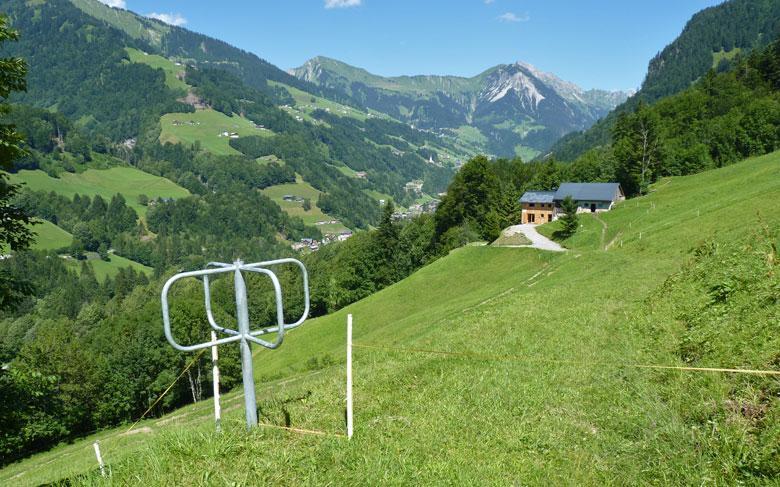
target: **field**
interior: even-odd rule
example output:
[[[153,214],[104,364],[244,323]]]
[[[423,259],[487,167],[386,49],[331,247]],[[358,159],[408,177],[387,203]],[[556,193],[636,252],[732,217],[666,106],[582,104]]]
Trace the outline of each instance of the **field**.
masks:
[[[682,367],[777,368],[777,304],[760,311],[767,320],[735,322],[725,306],[713,308],[717,317],[704,342],[714,343],[731,328],[746,336],[747,350],[704,352],[684,362],[678,351],[691,345],[688,324],[678,318],[696,296],[661,292],[683,281],[692,259],[706,259],[709,247],[715,260],[740,257],[731,244],[770,269],[760,279],[777,280],[776,244],[780,213],[760,210],[769,201],[780,201],[780,152],[700,175],[662,180],[648,196],[631,200],[596,218],[583,214],[581,230],[567,242],[568,253],[549,253],[528,248],[464,247],[427,266],[406,279],[336,313],[310,321],[287,336],[279,351],[254,350],[260,422],[320,431],[326,435],[302,434],[265,427],[246,433],[239,390],[224,397],[224,432],[214,434],[209,400],[142,423],[127,435],[128,426],[97,434],[114,484],[321,484],[344,485],[410,484],[503,485],[715,485],[777,483],[777,477],[762,477],[756,472],[777,469],[778,397],[763,396],[764,418],[757,423],[746,416],[763,390],[777,391],[777,379],[646,367]],[[33,457],[0,470],[0,484],[36,485],[79,474],[73,483],[101,484],[89,438]],[[344,331],[347,312],[355,315],[355,437],[349,441],[338,435],[344,431]],[[702,287],[704,310],[710,288]],[[541,229],[548,234],[556,228],[554,223]]]
[[[44,172],[39,170],[23,170],[11,175],[11,181],[26,183],[29,188],[38,191],[55,192],[71,198],[76,194],[85,195],[92,197],[99,194],[108,201],[117,193],[123,194],[127,204],[136,210],[140,216],[145,216],[147,207],[138,204],[138,196],[143,193],[150,198],[163,197],[180,198],[189,195],[188,191],[167,179],[149,174],[131,167],[115,167],[103,170],[89,169],[81,173],[62,173],[59,178],[52,178]]]
[[[295,105],[297,110],[305,114],[309,114],[317,109],[326,110],[335,115],[353,118],[363,121],[367,118],[367,114],[354,108],[331,101],[302,91],[293,87],[272,81],[269,84],[281,87],[288,91],[295,101]],[[385,115],[382,115],[383,118],[390,118]]]
[[[126,48],[129,57],[131,62],[146,64],[155,69],[162,69],[165,74],[166,85],[172,89],[187,92],[189,87],[185,82],[177,78],[177,73],[185,71],[185,66],[178,66],[172,61],[164,57],[157,55],[145,53],[137,49],[131,48]]]
[[[324,213],[317,207],[316,203],[320,192],[298,176],[295,183],[291,183],[272,186],[261,191],[274,201],[289,215],[301,217],[306,224],[313,225],[317,222],[334,220],[335,218]],[[316,226],[324,233],[338,233],[349,229],[341,224],[329,224]],[[302,206],[302,202],[288,201],[283,200],[283,195],[291,195],[310,200],[311,204],[311,210],[305,211]]]
[[[46,220],[39,220],[41,223],[32,227],[34,232],[37,234],[32,248],[38,250],[54,250],[70,246],[72,239],[72,235],[63,229]]]
[[[160,142],[179,143],[190,145],[199,142],[204,149],[218,155],[241,154],[229,145],[229,137],[221,136],[223,132],[233,132],[241,136],[262,135],[272,135],[271,130],[256,128],[250,120],[236,115],[230,117],[220,112],[211,109],[207,109],[189,113],[171,113],[161,116],[161,129]]]
[[[86,261],[92,266],[98,281],[103,282],[108,277],[113,277],[118,273],[120,268],[132,267],[135,271],[144,273],[150,275],[153,269],[146,266],[115,254],[109,254],[109,261],[104,261],[98,258],[91,258]],[[81,262],[70,258],[67,262],[68,266],[77,271],[80,269]]]

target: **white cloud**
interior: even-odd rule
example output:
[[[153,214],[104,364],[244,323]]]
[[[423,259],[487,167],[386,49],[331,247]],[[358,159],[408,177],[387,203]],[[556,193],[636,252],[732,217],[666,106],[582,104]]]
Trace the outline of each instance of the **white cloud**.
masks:
[[[517,14],[511,12],[507,12],[497,17],[498,20],[502,22],[523,22],[527,21],[531,18],[526,14],[517,15]]]
[[[187,19],[178,13],[159,13],[154,12],[146,14],[147,17],[159,20],[165,23],[170,25],[179,26],[183,25],[187,23]]]
[[[487,5],[494,3],[495,0],[484,0],[484,3]]]
[[[122,9],[126,8],[126,1],[124,0],[98,0],[102,3],[108,6],[118,8],[122,8]]]
[[[362,4],[362,0],[325,0],[325,8],[327,9],[342,8],[346,8],[359,6]]]

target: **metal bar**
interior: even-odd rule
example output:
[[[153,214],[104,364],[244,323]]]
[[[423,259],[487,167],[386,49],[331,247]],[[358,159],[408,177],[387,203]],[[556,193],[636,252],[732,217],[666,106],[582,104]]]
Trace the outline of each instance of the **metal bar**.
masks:
[[[350,438],[353,436],[353,398],[352,389],[353,385],[352,376],[352,314],[348,314],[347,319],[347,348],[346,367],[347,371],[346,382],[347,431],[347,437]]]
[[[251,341],[259,344],[268,348],[274,349],[279,347],[283,341],[285,329],[284,325],[283,304],[280,284],[275,274],[270,270],[263,268],[257,268],[244,266],[240,269],[252,272],[261,273],[269,276],[273,284],[276,301],[277,327],[271,328],[278,333],[275,342],[269,342],[255,337],[261,334],[270,333],[270,329],[259,330],[260,333],[256,332],[247,332],[247,339]]]
[[[257,410],[255,392],[251,346],[247,338],[249,335],[249,325],[248,306],[246,289],[246,285],[240,269],[242,265],[241,261],[236,261],[234,273],[235,294],[238,323],[240,335],[240,350],[242,365],[243,382],[247,428],[251,428],[257,424]]]
[[[223,327],[216,323],[213,317],[211,305],[210,283],[208,275],[203,276],[205,302],[205,306],[208,322],[213,329],[222,333],[233,335],[238,335],[240,332]],[[212,333],[212,340],[216,340],[216,335]]]
[[[161,304],[164,328],[164,333],[169,343],[177,350],[188,352],[222,344],[229,343],[240,340],[241,336],[234,336],[196,345],[188,346],[179,345],[172,336],[169,313],[168,295],[170,287],[178,280],[188,277],[195,277],[234,271],[232,266],[231,268],[210,269],[180,273],[170,278],[165,284],[161,292]]]
[[[244,268],[257,267],[265,267],[287,263],[291,263],[296,265],[301,269],[303,280],[304,302],[305,307],[301,317],[296,322],[289,324],[284,324],[284,329],[291,329],[296,327],[303,323],[308,317],[310,310],[310,297],[308,281],[308,273],[303,263],[296,259],[290,258],[283,258],[274,260],[248,264],[244,265]]]

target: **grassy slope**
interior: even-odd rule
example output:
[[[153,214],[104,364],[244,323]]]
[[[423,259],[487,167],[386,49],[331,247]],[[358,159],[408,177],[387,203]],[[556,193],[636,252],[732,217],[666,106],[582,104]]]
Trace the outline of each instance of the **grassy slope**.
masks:
[[[40,224],[33,226],[33,230],[36,234],[35,242],[32,247],[37,250],[54,250],[70,246],[72,240],[72,236],[69,232],[46,220],[40,220]]]
[[[172,61],[164,57],[157,55],[145,53],[137,49],[131,48],[126,48],[129,57],[131,62],[146,64],[155,69],[162,69],[165,74],[165,81],[167,86],[172,89],[185,92],[189,89],[188,85],[177,77],[177,74],[185,71],[185,66],[178,66]]]
[[[89,169],[81,173],[63,173],[59,179],[52,178],[42,171],[38,170],[31,171],[23,170],[11,175],[11,181],[26,183],[32,190],[47,191],[53,191],[71,198],[76,194],[93,196],[98,194],[107,200],[117,193],[121,194],[125,197],[127,204],[135,209],[142,217],[146,212],[146,208],[138,203],[137,196],[144,193],[151,198],[160,197],[168,197],[179,198],[189,195],[188,191],[167,179],[149,174],[131,167],[116,167],[103,170]]]
[[[255,375],[266,382],[257,388],[262,421],[278,423],[286,413],[293,426],[337,432],[343,429],[343,367],[327,364],[343,361],[345,313],[354,314],[356,344],[465,352],[497,356],[508,353],[521,359],[499,360],[357,348],[355,356],[356,435],[351,442],[336,438],[297,435],[265,429],[243,433],[241,405],[236,392],[226,398],[227,424],[222,436],[211,433],[209,401],[142,424],[146,432],[124,437],[118,431],[102,433],[105,457],[117,483],[248,483],[252,482],[357,484],[400,483],[576,484],[731,483],[734,473],[722,452],[702,447],[702,432],[687,424],[671,391],[689,376],[680,372],[644,370],[622,365],[639,363],[678,364],[680,359],[655,341],[673,341],[673,337],[649,337],[646,329],[653,315],[643,314],[642,301],[688,258],[689,249],[705,238],[733,241],[754,225],[756,210],[780,199],[780,152],[705,174],[662,181],[651,195],[624,203],[598,220],[585,216],[582,229],[569,244],[574,250],[560,255],[528,249],[466,247],[420,270],[409,278],[337,313],[311,321],[289,335],[280,351],[257,350]],[[34,484],[93,468],[89,481],[97,481],[90,444],[82,441],[14,464],[0,472],[0,481]],[[701,402],[720,402],[726,382],[722,376],[708,376],[712,384],[699,392]],[[766,212],[767,225],[778,227],[780,215]],[[740,366],[739,362],[701,365]]]
[[[292,216],[300,216],[306,224],[312,225],[319,221],[329,220],[333,220],[334,218],[324,213],[316,204],[320,192],[309,184],[304,181],[300,176],[296,176],[296,183],[291,183],[272,186],[261,191],[274,201],[286,212]],[[287,201],[282,200],[284,195],[292,195],[310,199],[312,208],[308,211],[304,211],[301,202]],[[323,233],[337,233],[348,229],[342,224],[318,225]]]
[[[240,136],[261,135],[271,135],[272,132],[266,129],[254,128],[252,122],[245,118],[235,115],[230,117],[220,112],[211,109],[199,110],[194,113],[171,113],[163,115],[160,120],[162,129],[160,137],[161,142],[192,144],[197,141],[205,149],[215,154],[222,155],[240,154],[229,145],[229,138],[219,136],[223,132],[235,132]],[[185,122],[181,125],[174,125],[174,121]]]

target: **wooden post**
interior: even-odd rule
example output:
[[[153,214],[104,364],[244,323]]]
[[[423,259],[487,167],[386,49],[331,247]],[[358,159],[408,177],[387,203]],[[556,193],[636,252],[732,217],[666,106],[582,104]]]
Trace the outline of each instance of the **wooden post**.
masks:
[[[220,381],[218,363],[218,355],[217,346],[212,346],[211,349],[212,369],[213,385],[214,411],[215,417],[215,423],[217,432],[221,431],[221,417],[220,394],[220,387],[219,385]],[[212,341],[216,341],[217,338],[216,333],[213,329],[211,332],[211,337]]]
[[[352,315],[348,313],[347,320],[347,359],[346,366],[347,370],[346,383],[347,419],[347,437],[350,438],[353,436],[353,406],[352,383]]]
[[[101,474],[104,478],[106,475],[105,468],[100,449],[98,440],[93,443],[93,445],[97,461],[98,462]]]

